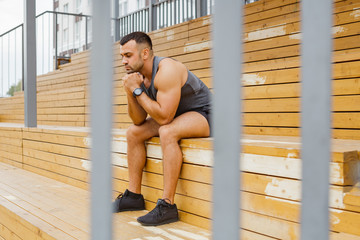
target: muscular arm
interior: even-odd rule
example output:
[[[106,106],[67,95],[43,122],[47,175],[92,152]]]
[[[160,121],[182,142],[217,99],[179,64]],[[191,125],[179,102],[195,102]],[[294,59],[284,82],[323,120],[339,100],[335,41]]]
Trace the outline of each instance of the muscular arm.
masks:
[[[145,94],[141,94],[137,99],[138,102],[147,113],[157,122],[161,125],[167,124],[172,121],[174,117],[180,101],[182,83],[184,78],[186,78],[187,74],[186,68],[182,64],[170,59],[165,59],[159,64],[159,69],[156,75],[155,80],[155,86],[158,90],[157,95],[157,101],[154,101]]]
[[[128,112],[130,117],[135,125],[139,125],[143,123],[145,120],[147,116],[147,113],[137,101],[134,97],[132,93],[133,92],[127,92],[128,108]]]
[[[130,117],[135,125],[139,125],[143,123],[147,117],[147,113],[138,102],[136,98],[133,95],[133,91],[137,86],[138,88],[143,80],[141,76],[140,77],[137,73],[133,73],[128,75],[127,75],[123,78],[124,82],[124,88],[126,92],[128,103],[128,112]],[[129,81],[129,79],[133,80],[133,82]]]

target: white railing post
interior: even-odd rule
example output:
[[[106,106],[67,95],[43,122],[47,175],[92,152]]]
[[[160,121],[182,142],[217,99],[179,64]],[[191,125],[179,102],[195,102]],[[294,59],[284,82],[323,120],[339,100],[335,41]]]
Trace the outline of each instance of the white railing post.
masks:
[[[108,240],[112,239],[112,206],[111,202],[112,192],[111,150],[112,109],[112,98],[113,60],[112,42],[110,28],[110,17],[111,15],[110,0],[93,0],[93,43],[91,52],[90,87],[91,137],[92,139],[90,157],[92,165],[91,172],[91,239],[98,240]]]
[[[321,240],[328,239],[329,235],[329,161],[331,161],[330,147],[331,143],[331,88],[332,70],[331,66],[332,56],[332,34],[331,30],[332,24],[332,1],[328,0],[301,0],[302,32],[301,59],[302,65],[301,75],[302,77],[302,95],[301,99],[302,107],[301,111],[302,129],[302,150],[301,154],[303,163],[302,172],[302,200],[301,223],[301,239],[306,240],[312,239]]]
[[[213,110],[214,156],[214,169],[213,177],[214,181],[213,194],[213,240],[225,240],[239,239],[240,221],[240,169],[239,165],[240,149],[241,121],[240,115],[241,103],[242,46],[242,21],[243,1],[221,0],[216,0],[213,21],[213,65],[214,87]]]

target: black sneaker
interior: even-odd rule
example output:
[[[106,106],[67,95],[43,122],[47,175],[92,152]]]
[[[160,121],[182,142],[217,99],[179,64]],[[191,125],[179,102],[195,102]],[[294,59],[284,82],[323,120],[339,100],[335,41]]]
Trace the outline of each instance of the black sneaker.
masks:
[[[177,207],[176,204],[170,205],[172,204],[167,203],[164,199],[159,199],[155,208],[147,214],[138,218],[137,219],[138,222],[145,226],[155,226],[170,223],[175,222],[179,220]]]
[[[145,209],[145,205],[144,198],[142,194],[135,194],[127,190],[123,193],[120,193],[113,203],[113,211],[114,213],[126,211],[130,211],[143,210]]]

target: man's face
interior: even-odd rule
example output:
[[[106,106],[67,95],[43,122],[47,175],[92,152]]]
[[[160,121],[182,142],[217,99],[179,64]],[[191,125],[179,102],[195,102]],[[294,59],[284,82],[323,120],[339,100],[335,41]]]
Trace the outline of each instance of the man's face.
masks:
[[[131,40],[124,44],[125,45],[120,46],[120,53],[122,57],[122,63],[124,64],[126,72],[129,74],[135,72],[139,72],[142,68],[144,64],[141,54],[142,48],[134,41],[136,40]]]

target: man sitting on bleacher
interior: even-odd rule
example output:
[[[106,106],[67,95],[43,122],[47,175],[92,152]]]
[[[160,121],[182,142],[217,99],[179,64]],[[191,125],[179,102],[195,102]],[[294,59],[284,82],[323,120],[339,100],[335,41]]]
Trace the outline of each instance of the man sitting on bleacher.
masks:
[[[178,221],[178,211],[174,201],[174,197],[183,159],[179,144],[179,140],[183,138],[206,137],[210,136],[210,98],[211,93],[206,85],[187,69],[185,65],[173,59],[154,56],[150,37],[146,34],[141,32],[134,32],[122,38],[120,42],[120,51],[127,75],[123,79],[128,101],[128,112],[134,124],[127,131],[127,145],[129,180],[128,190],[118,196],[114,203],[114,212],[141,210],[145,209],[144,199],[141,190],[142,172],[146,162],[145,140],[159,135],[163,154],[164,188],[162,198],[158,200],[155,208],[147,214],[137,219],[142,225],[153,226]]]

